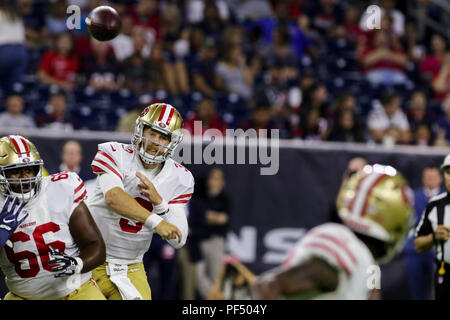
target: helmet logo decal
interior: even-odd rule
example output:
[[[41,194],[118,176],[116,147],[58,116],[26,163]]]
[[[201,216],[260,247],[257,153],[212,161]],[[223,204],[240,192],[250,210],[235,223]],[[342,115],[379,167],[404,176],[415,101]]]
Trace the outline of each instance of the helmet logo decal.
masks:
[[[148,112],[150,108],[150,106],[147,106],[140,114],[141,117],[145,116]]]
[[[30,158],[26,157],[27,158],[23,158],[22,161],[23,162],[25,163],[29,163],[30,162]]]
[[[161,122],[158,124],[161,128],[165,128],[166,126],[167,125]]]

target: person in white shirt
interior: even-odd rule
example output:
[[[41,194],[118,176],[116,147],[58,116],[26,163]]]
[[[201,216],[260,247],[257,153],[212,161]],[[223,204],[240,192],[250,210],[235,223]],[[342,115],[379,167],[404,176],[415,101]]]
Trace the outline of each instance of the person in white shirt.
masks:
[[[28,62],[28,53],[26,47],[24,46],[25,38],[25,28],[22,18],[17,14],[18,10],[7,1],[0,1],[0,86],[0,90],[3,90],[7,94],[12,91],[15,85],[21,83],[22,77],[25,73]]]
[[[380,100],[381,103],[374,106],[373,110],[369,113],[367,123],[371,136],[375,142],[389,144],[390,139],[393,139],[392,143],[394,144],[397,142],[407,144],[411,138],[411,133],[409,123],[407,117],[400,107],[400,98],[394,93],[385,93]]]
[[[23,114],[24,102],[21,96],[17,94],[11,94],[6,100],[6,111],[0,114],[0,128],[7,128],[11,130],[21,129],[23,128],[27,129],[37,127],[32,117]]]

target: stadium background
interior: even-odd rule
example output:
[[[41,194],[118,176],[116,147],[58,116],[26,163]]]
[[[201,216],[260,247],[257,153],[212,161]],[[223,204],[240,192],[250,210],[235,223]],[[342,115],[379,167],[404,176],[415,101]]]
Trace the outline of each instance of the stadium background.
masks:
[[[147,74],[138,74],[131,62],[110,48],[108,54],[113,63],[98,69],[86,29],[68,31],[65,24],[68,16],[65,10],[70,3],[80,5],[84,16],[102,1],[69,1],[19,0],[13,2],[19,5],[25,27],[43,33],[30,37],[28,29],[26,44],[27,51],[26,68],[20,83],[1,82],[0,111],[5,111],[9,89],[23,97],[25,107],[23,113],[31,118],[39,129],[29,130],[19,128],[12,123],[0,123],[2,134],[21,133],[31,138],[36,144],[49,168],[57,168],[63,142],[70,138],[79,139],[84,149],[83,168],[87,172],[98,143],[110,140],[129,141],[129,134],[108,134],[103,131],[129,130],[128,114],[133,119],[144,104],[163,100],[180,109],[188,127],[195,120],[202,120],[212,128],[256,128],[279,129],[284,142],[280,152],[280,170],[276,176],[259,176],[259,166],[245,165],[222,165],[227,177],[227,190],[233,198],[233,213],[228,241],[230,249],[256,274],[275,266],[286,254],[290,246],[307,229],[332,219],[330,209],[348,161],[355,156],[364,156],[370,163],[377,162],[396,166],[407,178],[414,188],[420,187],[421,170],[428,164],[439,165],[447,151],[447,135],[442,136],[442,130],[447,131],[445,93],[435,92],[432,84],[445,63],[427,69],[426,59],[433,55],[431,40],[435,33],[449,43],[449,4],[444,1],[294,1],[204,1],[166,1],[109,1],[124,16],[130,16],[131,29],[128,45],[141,41],[150,58],[146,63]],[[364,11],[371,4],[394,7],[391,29],[408,61],[402,68],[394,68],[404,76],[398,83],[373,83],[366,77],[367,70],[362,69],[360,50],[366,46],[371,33],[362,31],[358,26]],[[386,91],[400,96],[402,109],[408,117],[412,137],[407,143],[398,141],[396,147],[387,139],[378,146],[371,136],[367,124],[368,115]],[[50,53],[61,32],[74,38],[74,58],[80,62],[73,78],[61,80],[62,87],[42,80],[39,71],[52,72]],[[382,286],[385,299],[409,298],[408,287],[404,275],[404,261],[401,256],[383,268]],[[411,107],[411,97],[418,89],[425,97],[425,114],[418,120]],[[67,103],[61,114],[52,114],[51,96],[62,89]],[[355,122],[350,134],[341,134],[339,116],[348,108]],[[237,48],[229,63],[239,70],[238,76],[226,74],[221,63],[227,59],[229,48]],[[109,73],[121,89],[93,89],[93,83],[102,82]],[[200,181],[209,168],[205,165],[186,165]],[[274,245],[267,236],[272,230],[281,230],[282,246]],[[217,85],[212,81],[211,72],[221,74],[228,84]],[[201,61],[207,51],[216,48],[217,56],[207,62]],[[213,99],[212,106],[199,108],[204,97]],[[256,239],[254,251],[243,239],[251,239],[255,233]],[[403,28],[398,29],[398,12],[403,16]],[[200,83],[202,79],[214,89],[210,92]],[[233,81],[242,81],[242,87],[233,86]],[[346,107],[344,102],[348,96],[353,97]],[[281,80],[275,83],[270,81],[278,76]],[[126,47],[124,40],[117,48]],[[357,13],[352,21],[352,10]]]

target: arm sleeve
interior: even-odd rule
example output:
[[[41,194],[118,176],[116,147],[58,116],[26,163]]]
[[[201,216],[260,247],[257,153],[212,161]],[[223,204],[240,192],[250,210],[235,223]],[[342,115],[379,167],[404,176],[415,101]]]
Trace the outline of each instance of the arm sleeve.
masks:
[[[98,151],[93,160],[91,164],[92,170],[95,174],[109,173],[116,176],[123,182],[123,173],[121,169],[120,162],[120,157],[119,152],[121,152],[121,149],[118,144],[110,142],[106,143],[98,145]]]
[[[182,234],[181,242],[178,242],[178,238],[166,241],[175,248],[178,249],[184,246],[186,242],[188,233],[188,227],[186,211],[186,206],[179,204],[173,204],[169,206],[169,212],[161,217],[166,221],[178,227]]]
[[[106,194],[106,192],[113,188],[118,187],[124,190],[124,186],[122,180],[118,179],[120,178],[113,174],[107,173],[100,174],[97,179],[98,179],[99,185],[101,189],[103,194]]]

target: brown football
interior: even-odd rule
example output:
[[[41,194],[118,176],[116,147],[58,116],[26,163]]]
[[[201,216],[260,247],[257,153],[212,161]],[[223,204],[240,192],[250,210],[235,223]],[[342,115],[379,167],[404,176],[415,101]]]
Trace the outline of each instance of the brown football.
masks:
[[[99,6],[92,10],[88,16],[85,20],[88,30],[91,36],[100,41],[108,41],[113,39],[120,33],[121,25],[121,19],[119,15],[115,9],[109,6]]]

